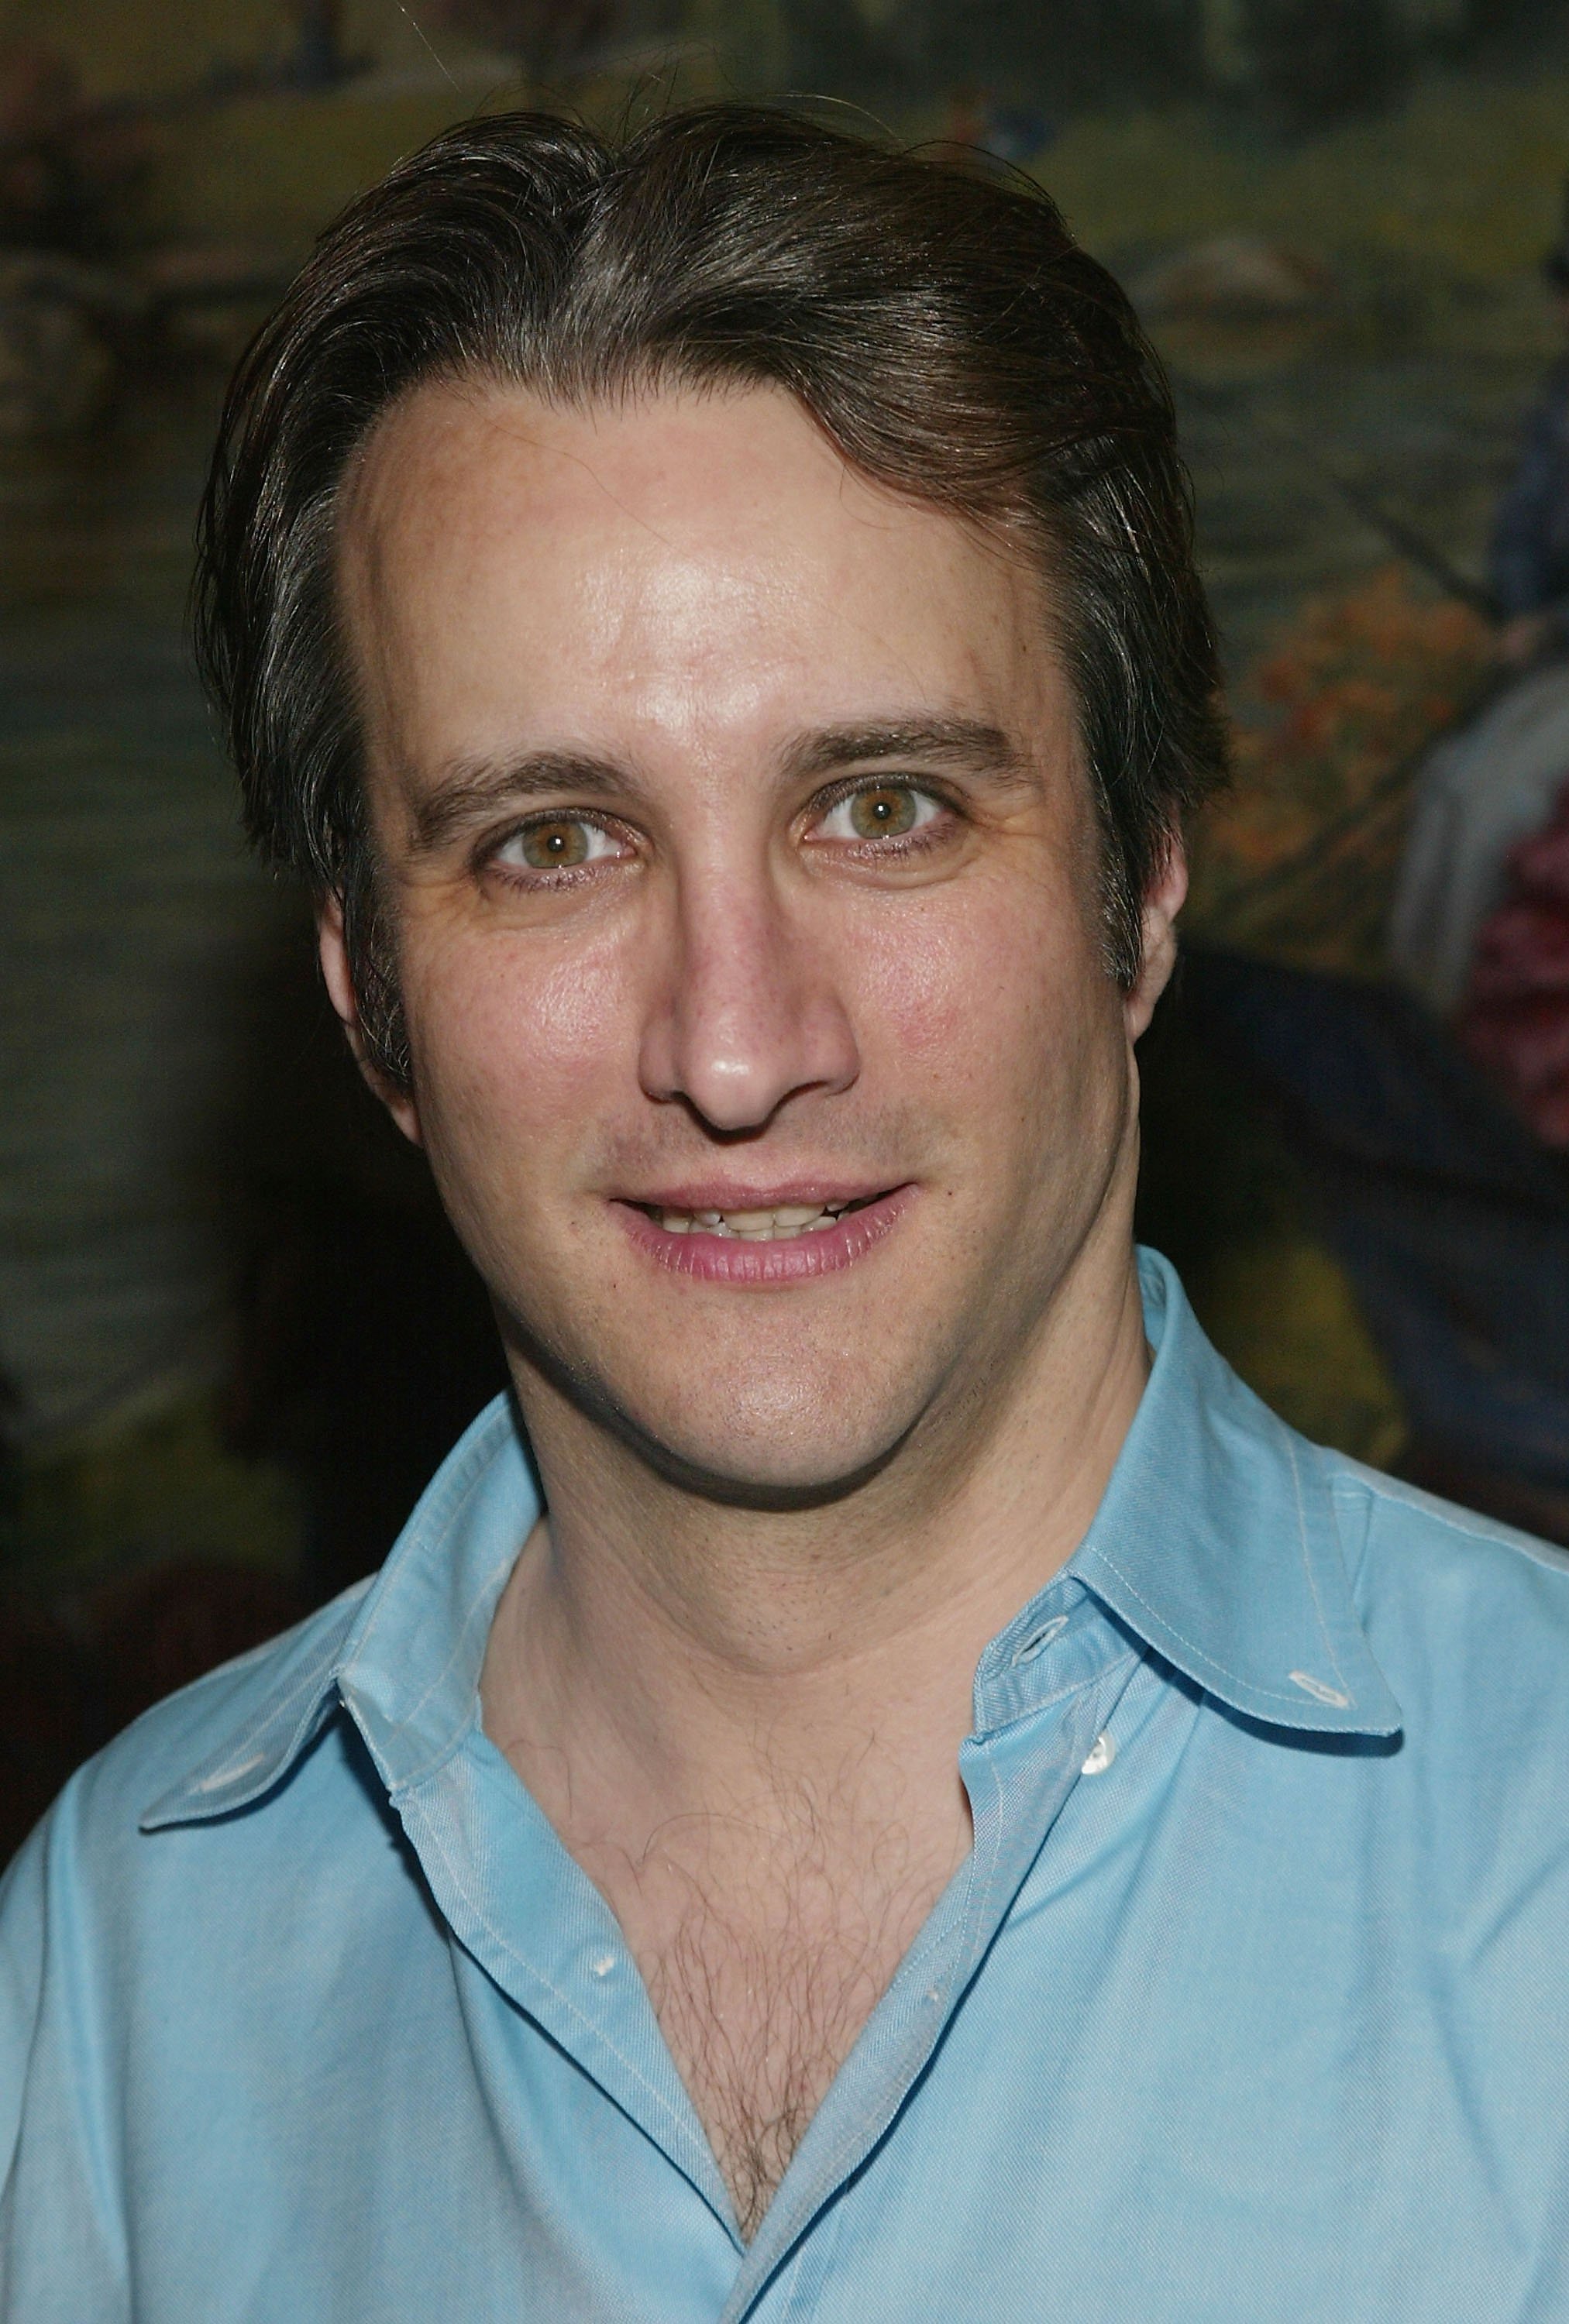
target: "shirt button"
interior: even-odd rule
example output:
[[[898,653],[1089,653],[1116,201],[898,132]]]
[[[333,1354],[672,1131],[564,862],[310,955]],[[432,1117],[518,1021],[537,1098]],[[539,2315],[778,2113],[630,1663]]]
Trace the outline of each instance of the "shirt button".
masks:
[[[1098,1737],[1082,1767],[1083,1775],[1093,1776],[1106,1771],[1112,1765],[1116,1756],[1117,1744],[1108,1732],[1103,1731]]]
[[[602,1978],[608,1975],[614,1966],[615,1959],[614,1954],[606,1954],[595,1959],[591,1964],[592,1973],[596,1978]]]

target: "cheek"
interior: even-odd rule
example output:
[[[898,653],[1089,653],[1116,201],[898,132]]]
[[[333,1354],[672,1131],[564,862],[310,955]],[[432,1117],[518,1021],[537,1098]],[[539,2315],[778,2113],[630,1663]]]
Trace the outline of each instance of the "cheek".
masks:
[[[481,1148],[487,1165],[514,1176],[537,1153],[581,1133],[626,1063],[624,982],[615,947],[576,949],[570,957],[550,957],[536,940],[431,931],[411,936],[403,956],[404,991],[422,1122],[434,1156],[442,1145]],[[527,1138],[494,1136],[502,1126]]]
[[[1085,1050],[1116,1010],[1084,909],[1066,882],[1048,873],[1037,879],[960,881],[917,899],[902,899],[902,909],[857,944],[855,974],[862,1000],[898,1068],[983,1106],[994,1120],[999,1108],[1032,1111],[1063,1079],[1081,1077]]]

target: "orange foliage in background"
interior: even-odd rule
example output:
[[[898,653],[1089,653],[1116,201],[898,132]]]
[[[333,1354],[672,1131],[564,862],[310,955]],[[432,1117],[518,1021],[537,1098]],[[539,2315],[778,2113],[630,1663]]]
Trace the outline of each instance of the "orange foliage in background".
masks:
[[[1405,788],[1394,780],[1473,700],[1491,666],[1491,629],[1480,613],[1454,600],[1434,598],[1391,564],[1345,594],[1311,599],[1284,634],[1243,677],[1233,705],[1234,787],[1208,820],[1197,841],[1189,925],[1199,934],[1328,965],[1366,965],[1361,957],[1338,962],[1324,953],[1365,954],[1372,931],[1367,923],[1386,907],[1404,821]],[[1335,927],[1334,898],[1301,892],[1337,881],[1358,899],[1349,922]],[[1260,879],[1297,862],[1303,878],[1272,884],[1255,911],[1249,893]]]

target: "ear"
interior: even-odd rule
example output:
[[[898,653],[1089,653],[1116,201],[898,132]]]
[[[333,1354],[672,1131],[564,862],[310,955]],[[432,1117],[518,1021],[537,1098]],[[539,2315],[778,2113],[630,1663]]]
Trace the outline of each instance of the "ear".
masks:
[[[417,1107],[412,1093],[390,1080],[373,1060],[365,1034],[348,955],[341,897],[334,890],[322,900],[318,910],[318,949],[324,983],[362,1075],[407,1139],[418,1146],[423,1144]]]
[[[1176,920],[1187,894],[1188,874],[1186,853],[1180,836],[1174,833],[1168,836],[1163,855],[1145,895],[1141,915],[1142,964],[1139,977],[1124,999],[1124,1015],[1130,1040],[1135,1043],[1147,1028],[1158,1001],[1172,973],[1177,955]]]

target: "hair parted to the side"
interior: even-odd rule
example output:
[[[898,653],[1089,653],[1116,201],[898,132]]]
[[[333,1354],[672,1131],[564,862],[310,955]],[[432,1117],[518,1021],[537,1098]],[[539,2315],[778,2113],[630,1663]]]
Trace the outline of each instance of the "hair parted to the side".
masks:
[[[775,384],[793,393],[852,465],[898,493],[1001,528],[1044,564],[1100,820],[1108,967],[1126,985],[1140,967],[1140,903],[1174,832],[1225,770],[1214,641],[1194,559],[1191,508],[1166,380],[1125,297],[1035,189],[851,136],[788,111],[726,104],[672,114],[615,147],[587,128],[540,114],[484,117],[448,130],[355,202],[330,228],[239,367],[227,400],[199,524],[195,629],[200,665],[226,724],[252,835],[270,857],[343,899],[362,1020],[374,1061],[400,1083],[411,1070],[363,796],[353,672],[346,666],[334,593],[336,504],[352,457],[389,406],[420,383],[487,378],[577,404],[674,385]]]

